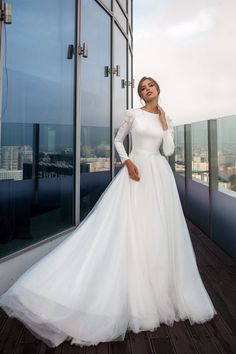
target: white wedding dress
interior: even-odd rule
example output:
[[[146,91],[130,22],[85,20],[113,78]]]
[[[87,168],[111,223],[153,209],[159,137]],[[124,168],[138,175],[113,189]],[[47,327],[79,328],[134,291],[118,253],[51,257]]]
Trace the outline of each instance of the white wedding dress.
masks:
[[[211,319],[217,313],[204,286],[197,268],[196,260],[180,201],[173,173],[165,157],[159,153],[159,149],[163,139],[163,151],[166,156],[174,153],[173,121],[167,117],[168,129],[164,131],[158,116],[138,108],[127,110],[122,124],[115,138],[115,145],[122,162],[129,158],[122,143],[125,137],[131,131],[132,147],[129,157],[139,169],[140,181],[134,181],[129,177],[127,167],[123,166],[102,195],[90,213],[68,238],[24,273],[0,298],[0,305],[9,316],[18,318],[36,336],[52,347],[57,346],[65,340],[71,340],[71,344],[89,345],[107,341],[123,340],[128,329],[136,333],[145,330],[153,330],[163,323],[172,326],[175,321],[188,319],[192,323],[202,323]]]

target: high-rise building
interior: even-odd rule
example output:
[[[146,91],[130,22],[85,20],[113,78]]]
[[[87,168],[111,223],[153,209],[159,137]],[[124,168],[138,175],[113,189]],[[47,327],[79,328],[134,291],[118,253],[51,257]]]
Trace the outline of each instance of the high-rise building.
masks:
[[[132,71],[132,0],[74,0],[68,1],[52,0],[20,2],[16,0],[11,0],[12,8],[12,24],[0,23],[1,63],[1,112],[0,127],[1,131],[0,150],[0,258],[14,259],[30,251],[42,254],[42,250],[61,241],[65,237],[85,218],[121,166],[114,149],[114,136],[123,119],[125,110],[132,107],[133,76]],[[4,1],[0,0],[1,7]]]

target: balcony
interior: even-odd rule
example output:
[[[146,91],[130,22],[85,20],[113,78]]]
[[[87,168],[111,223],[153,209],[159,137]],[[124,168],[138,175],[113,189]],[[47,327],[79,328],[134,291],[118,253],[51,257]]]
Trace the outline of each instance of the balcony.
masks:
[[[170,156],[169,161],[174,173],[180,197],[197,259],[198,267],[203,281],[217,311],[218,315],[213,320],[201,325],[196,324],[191,326],[189,321],[175,323],[173,327],[162,325],[155,332],[127,333],[124,342],[101,343],[96,347],[81,348],[65,342],[57,348],[49,348],[42,342],[38,340],[17,320],[8,318],[4,312],[0,310],[0,352],[7,353],[68,353],[72,352],[81,353],[132,353],[136,354],[167,353],[178,353],[182,354],[199,353],[232,353],[236,352],[235,326],[236,316],[235,300],[236,296],[236,267],[234,259],[236,248],[236,223],[235,219],[236,201],[236,195],[234,179],[236,167],[236,146],[234,137],[236,128],[236,115],[219,119],[189,124],[175,128],[175,140],[176,146],[175,155]],[[34,172],[35,160],[39,154],[34,152],[31,167]]]
[[[236,219],[235,217],[236,205],[236,115],[214,119],[175,127],[175,145],[176,143],[175,155],[172,155],[169,160],[174,173],[183,209],[186,217],[190,219],[197,226],[213,241],[234,259],[236,259]]]

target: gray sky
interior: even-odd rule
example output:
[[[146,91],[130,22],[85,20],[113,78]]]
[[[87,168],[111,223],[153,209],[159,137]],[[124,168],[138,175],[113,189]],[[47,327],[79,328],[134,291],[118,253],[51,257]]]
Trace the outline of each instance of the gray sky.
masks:
[[[140,107],[141,103],[136,92],[139,79],[143,76],[152,76],[159,82],[161,89],[160,104],[172,118],[176,125],[186,123],[236,114],[236,22],[235,18],[236,8],[236,0],[140,0],[134,0],[134,76],[135,80],[134,107]]]

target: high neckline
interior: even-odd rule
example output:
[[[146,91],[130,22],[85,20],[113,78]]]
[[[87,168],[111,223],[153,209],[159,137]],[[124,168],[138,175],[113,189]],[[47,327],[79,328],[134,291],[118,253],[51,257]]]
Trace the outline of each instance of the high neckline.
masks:
[[[160,115],[157,113],[153,113],[145,110],[141,108],[137,108],[143,112],[147,113],[153,116]]]

